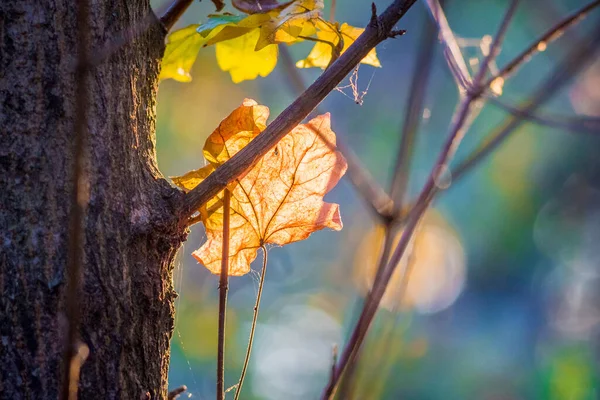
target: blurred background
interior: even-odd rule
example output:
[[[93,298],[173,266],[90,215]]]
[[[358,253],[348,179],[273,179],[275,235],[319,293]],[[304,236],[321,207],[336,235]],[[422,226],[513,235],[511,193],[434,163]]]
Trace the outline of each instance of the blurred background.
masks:
[[[439,195],[412,247],[414,270],[406,295],[401,301],[395,292],[400,280],[393,280],[370,332],[350,389],[352,399],[600,399],[600,135],[569,132],[563,129],[526,123],[490,158]],[[266,279],[254,347],[241,399],[315,399],[328,380],[333,345],[344,346],[372,277],[381,238],[375,220],[346,178],[324,199],[340,204],[344,228],[341,232],[319,231],[303,242],[270,248]],[[420,0],[397,25],[408,34],[376,47],[383,68],[361,66],[358,72],[358,90],[365,93],[359,105],[348,88],[332,92],[319,108],[332,114],[332,129],[350,145],[376,180],[386,188],[390,185],[413,70],[424,22],[431,18]],[[233,85],[228,73],[218,69],[213,46],[201,50],[192,71],[192,83],[162,81],[159,91],[157,131],[158,164],[165,176],[179,175],[204,165],[202,150],[206,138],[225,116],[249,97],[271,108],[271,121],[296,97],[281,61],[270,76]],[[202,224],[196,224],[179,254],[173,278],[178,297],[169,380],[171,388],[186,384],[189,398],[215,398],[218,280],[190,255],[206,239]],[[445,138],[458,95],[438,44],[411,170],[409,194],[414,198],[424,183]],[[226,338],[226,388],[237,383],[245,352],[262,260],[258,257],[250,274],[230,279]],[[503,66],[562,17],[587,3],[579,0],[522,0],[496,63]],[[481,58],[480,42],[484,35],[494,35],[509,2],[505,1],[447,1],[445,7],[450,25],[463,42],[466,60]],[[514,105],[526,98],[563,55],[600,22],[598,10],[527,63],[504,86],[503,101]],[[596,60],[543,108],[542,113],[600,118],[600,59]],[[456,157],[463,159],[507,114],[493,105],[487,105],[470,129]],[[368,22],[371,7],[362,0],[338,0],[335,20],[362,27]],[[215,9],[209,1],[193,4],[175,28],[201,22]],[[309,42],[289,47],[294,61],[304,58],[313,46]],[[311,82],[322,72],[317,68],[299,70],[306,84]],[[169,2],[153,0],[155,11]],[[375,1],[382,11],[389,0]],[[326,16],[331,2],[325,1]]]

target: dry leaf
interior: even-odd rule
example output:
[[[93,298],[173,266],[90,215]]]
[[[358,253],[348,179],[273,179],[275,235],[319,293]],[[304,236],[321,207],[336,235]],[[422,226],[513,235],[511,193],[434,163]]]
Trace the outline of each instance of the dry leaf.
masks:
[[[331,130],[329,113],[315,118],[305,125],[299,125],[288,134],[249,171],[228,188],[232,191],[230,223],[230,275],[242,275],[250,271],[250,264],[256,257],[257,249],[264,244],[284,245],[307,238],[312,232],[325,228],[340,230],[342,226],[338,205],[324,202],[322,197],[333,188],[346,171],[346,161],[338,151],[332,151],[316,132],[321,132],[328,142],[335,143],[335,133]],[[211,165],[173,180],[177,185],[189,190],[206,177],[211,168],[225,161],[253,139],[264,126],[269,110],[251,100],[246,100],[243,105],[226,118],[208,139],[204,149],[207,159],[211,160]],[[200,210],[207,233],[207,242],[192,254],[213,273],[218,274],[220,269],[223,223],[222,192]],[[248,119],[253,118],[254,124]]]

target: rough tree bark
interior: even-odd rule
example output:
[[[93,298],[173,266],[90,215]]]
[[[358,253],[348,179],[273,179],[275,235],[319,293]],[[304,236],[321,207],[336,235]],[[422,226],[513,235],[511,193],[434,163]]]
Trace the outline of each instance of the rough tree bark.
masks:
[[[82,300],[81,338],[89,346],[90,355],[82,369],[79,397],[83,399],[161,399],[166,397],[169,345],[173,324],[175,294],[171,278],[173,258],[186,233],[173,219],[173,209],[182,195],[167,183],[157,169],[154,138],[157,79],[165,32],[157,23],[152,28],[91,71],[89,80],[90,104],[88,115],[90,195],[86,219],[84,286]],[[62,360],[66,334],[64,311],[65,273],[74,124],[76,41],[76,3],[72,1],[2,0],[0,6],[0,399],[57,399],[61,384]],[[98,48],[130,27],[140,23],[151,13],[148,0],[92,0],[90,7],[91,49]]]

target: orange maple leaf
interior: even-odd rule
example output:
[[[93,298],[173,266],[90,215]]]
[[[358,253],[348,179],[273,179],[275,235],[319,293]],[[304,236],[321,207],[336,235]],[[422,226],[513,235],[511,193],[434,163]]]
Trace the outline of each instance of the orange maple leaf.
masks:
[[[283,245],[305,239],[313,232],[325,228],[340,230],[342,226],[338,205],[324,202],[322,197],[333,188],[346,171],[346,161],[339,151],[334,150],[319,136],[318,132],[330,143],[335,144],[335,134],[330,127],[330,115],[327,113],[293,129],[250,170],[229,187],[231,195],[229,275],[243,275],[250,271],[250,264],[256,257],[258,248],[266,244]],[[262,127],[268,115],[268,109],[251,100],[245,100],[242,106],[234,111],[208,138],[204,149],[205,155],[211,165],[174,179],[176,184],[188,190],[203,180],[214,167],[212,163],[223,163],[253,139],[259,132],[250,128],[250,117],[255,122],[255,126]],[[213,273],[220,274],[220,268],[223,234],[223,209],[221,205],[223,193],[219,193],[200,210],[206,230],[208,240],[192,255]]]

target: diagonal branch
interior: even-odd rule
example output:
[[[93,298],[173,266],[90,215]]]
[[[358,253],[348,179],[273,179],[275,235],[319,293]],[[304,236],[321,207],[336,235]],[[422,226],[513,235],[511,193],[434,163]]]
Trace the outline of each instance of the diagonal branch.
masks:
[[[534,112],[527,112],[518,107],[504,102],[494,96],[489,95],[488,98],[489,103],[497,107],[514,116],[520,117],[538,125],[550,127],[556,129],[562,129],[568,132],[595,135],[600,135],[600,118],[596,117],[574,116]]]
[[[379,186],[368,171],[362,165],[357,155],[343,139],[340,135],[337,136],[336,143],[332,143],[318,130],[314,129],[309,126],[327,145],[332,151],[339,150],[345,158],[348,166],[347,175],[354,187],[360,193],[363,200],[368,205],[375,216],[384,221],[390,217],[393,207],[393,202],[382,187]],[[297,67],[296,68],[286,47],[282,46],[280,49],[280,55],[282,59],[282,65],[286,71],[286,75],[291,83],[291,87],[298,96],[306,90],[304,83]],[[319,114],[321,113],[317,107],[316,109]]]
[[[228,288],[229,270],[230,215],[230,201],[231,193],[227,188],[224,192],[223,203],[223,227],[222,252],[221,267],[219,285],[219,303],[218,326],[217,372],[217,380],[216,399],[221,400],[225,399],[224,381],[224,371],[225,373],[224,363],[226,328],[226,309]]]
[[[160,18],[160,21],[168,32],[179,19],[191,4],[194,0],[174,0],[168,7],[164,13]]]
[[[170,31],[173,26],[179,19],[191,4],[194,0],[173,0],[171,4],[167,8],[160,18],[160,21],[167,32]],[[217,12],[221,11],[225,7],[225,3],[221,0],[211,0],[215,7]]]
[[[487,137],[484,143],[478,147],[475,151],[456,167],[453,172],[453,180],[455,181],[475,166],[503,142],[523,122],[524,116],[535,112],[538,107],[546,102],[566,84],[572,76],[576,75],[592,59],[598,48],[597,38],[600,37],[600,27],[598,27],[586,42],[574,47],[572,51],[565,57],[563,61],[555,70],[549,79],[544,82],[532,97],[521,106],[518,114],[509,118],[491,133]]]
[[[356,352],[361,346],[377,311],[378,307],[396,267],[403,256],[415,230],[425,212],[433,199],[432,193],[436,192],[437,185],[445,168],[454,155],[458,146],[463,138],[471,115],[477,108],[477,104],[483,92],[482,85],[488,65],[495,55],[502,42],[519,0],[513,0],[507,11],[491,45],[489,54],[482,64],[481,69],[476,76],[472,85],[460,103],[445,143],[427,180],[419,195],[418,199],[408,215],[406,224],[399,241],[386,266],[378,277],[367,297],[366,301],[358,321],[354,328],[349,340],[342,353],[332,381],[324,390],[321,396],[321,400],[328,400],[334,396],[337,385]]]
[[[203,204],[222,190],[231,182],[251,167],[309,114],[376,45],[388,38],[394,26],[417,0],[396,0],[378,17],[374,14],[362,35],[299,97],[280,114],[265,130],[227,162],[218,168],[199,185],[191,191],[187,193],[177,212],[177,218],[183,223]]]
[[[439,36],[444,48],[444,54],[453,75],[460,89],[468,87],[471,81],[471,77],[465,61],[457,41],[449,25],[439,0],[426,0],[426,5],[435,21],[438,26]]]
[[[538,52],[542,51],[547,47],[548,43],[552,42],[563,34],[565,30],[575,25],[583,19],[596,7],[600,5],[600,0],[596,0],[581,8],[565,18],[547,31],[535,41],[526,49],[505,66],[497,75],[489,79],[485,86],[489,87],[492,82],[496,79],[506,80],[511,75],[525,62]]]
[[[407,107],[401,132],[401,139],[392,181],[391,192],[391,197],[394,202],[395,213],[400,213],[406,192],[410,170],[410,165],[412,158],[412,154],[414,147],[414,142],[422,115],[426,89],[434,56],[436,33],[435,25],[430,21],[425,21],[414,72],[412,77]]]

